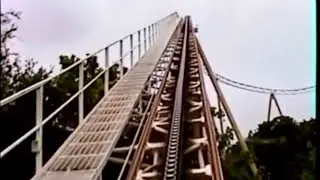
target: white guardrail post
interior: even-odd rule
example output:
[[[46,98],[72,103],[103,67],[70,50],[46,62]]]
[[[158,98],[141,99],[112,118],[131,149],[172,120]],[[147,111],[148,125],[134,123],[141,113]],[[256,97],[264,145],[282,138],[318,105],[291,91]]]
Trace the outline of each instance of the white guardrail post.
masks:
[[[147,49],[147,41],[146,28],[143,29],[144,37],[144,53],[146,53]]]
[[[123,39],[114,42],[92,54],[91,56],[92,57],[105,50],[105,67],[103,71],[96,76],[89,82],[84,86],[84,64],[86,60],[90,57],[87,57],[72,64],[68,67],[64,69],[57,74],[41,81],[22,90],[0,101],[0,108],[6,105],[31,92],[36,91],[36,125],[26,133],[20,137],[15,141],[0,152],[0,159],[2,158],[27,139],[34,134],[36,134],[36,138],[32,141],[31,148],[32,152],[36,153],[36,171],[42,168],[43,162],[43,126],[52,119],[64,108],[71,102],[77,98],[78,98],[78,112],[79,110],[78,119],[80,124],[84,119],[84,91],[95,82],[103,75],[105,76],[104,83],[104,95],[106,95],[109,90],[109,48],[119,42],[119,46],[120,64],[119,66],[120,70],[120,78],[123,77],[123,57],[124,59],[123,48]],[[79,82],[78,86],[79,90],[71,97],[67,100],[44,119],[43,114],[44,85],[52,80],[57,77],[69,71],[75,67],[79,67]],[[160,24],[172,15],[171,15],[153,24],[143,28],[143,33],[144,52],[145,54],[151,45],[151,37],[154,43],[155,34],[156,35],[160,33]],[[129,54],[131,55],[130,59],[131,65],[131,69],[133,66],[133,58],[134,60],[133,52],[136,47],[137,46],[133,47],[133,36],[135,33],[129,35],[130,37],[130,51],[125,56]],[[138,35],[138,56],[140,60],[142,53],[142,43],[141,39],[142,33],[142,29],[137,31]],[[147,41],[150,43],[147,49]],[[148,41],[147,38],[147,29],[148,27]],[[151,32],[151,27],[152,25],[152,35]]]
[[[43,86],[41,86],[37,89],[36,90],[36,125],[38,125],[40,126],[38,130],[36,132],[36,138],[32,143],[32,152],[35,152],[36,154],[36,170],[37,170],[41,169],[43,161],[43,128],[42,124],[43,116]]]
[[[86,61],[83,61],[79,66],[79,82],[78,87],[79,85],[79,91],[81,91],[78,97],[78,112],[79,124],[81,123],[84,117],[84,92],[82,91],[84,84],[84,62]]]
[[[138,33],[138,57],[140,60],[141,54],[141,30],[139,30]]]
[[[109,69],[110,71],[109,66],[109,49],[107,46],[105,49],[105,68],[106,72],[105,70],[104,86],[104,95],[106,95],[109,90]]]
[[[134,61],[133,57],[134,59],[133,54],[134,49],[133,44],[133,34],[131,34],[130,37],[130,68],[134,67],[133,66]]]
[[[158,34],[158,23],[155,23],[155,36],[157,40]]]
[[[119,43],[119,52],[120,62],[119,66],[120,70],[120,79],[122,77],[124,73],[123,72],[123,40],[120,40]]]
[[[148,48],[152,47],[151,46],[151,27],[149,24],[148,29],[148,38],[149,42],[148,40],[149,44]]]
[[[155,39],[154,38],[154,24],[152,24],[151,27],[151,36],[152,44],[153,44]]]

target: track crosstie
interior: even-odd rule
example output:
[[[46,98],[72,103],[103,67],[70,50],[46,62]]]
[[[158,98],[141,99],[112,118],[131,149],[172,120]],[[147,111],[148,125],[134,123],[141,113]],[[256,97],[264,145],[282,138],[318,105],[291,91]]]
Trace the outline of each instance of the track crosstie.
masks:
[[[171,39],[170,43],[173,49],[171,64],[165,76],[166,81],[161,84],[157,96],[154,101],[148,118],[142,132],[141,137],[134,155],[127,176],[126,180],[155,179],[208,179],[221,180],[223,179],[219,155],[217,148],[217,142],[208,100],[205,90],[201,67],[201,59],[197,52],[198,51],[194,32],[190,17],[187,16],[176,30],[175,36]]]

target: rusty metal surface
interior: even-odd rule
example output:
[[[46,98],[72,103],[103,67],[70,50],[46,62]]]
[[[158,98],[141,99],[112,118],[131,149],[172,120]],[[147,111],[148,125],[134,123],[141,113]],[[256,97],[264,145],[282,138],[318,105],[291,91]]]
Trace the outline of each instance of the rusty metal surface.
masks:
[[[157,93],[162,90],[163,84],[166,83],[166,78],[172,66],[172,58],[174,54],[177,41],[177,32],[180,26],[178,26],[176,31],[172,37],[169,43],[158,62],[156,67],[152,73],[150,78],[150,82],[151,82],[148,86],[148,92],[142,91],[156,98],[149,99],[153,102],[152,104],[149,100],[148,105],[150,107],[145,109],[145,115],[147,116],[142,116],[142,111],[140,111],[140,117],[133,116],[129,122],[136,124],[136,127],[131,126],[129,125],[122,135],[113,151],[105,169],[103,172],[103,178],[112,179],[116,179],[120,180],[127,176],[128,170],[132,164],[132,157],[133,153],[138,147],[138,143],[139,137],[146,137],[145,135],[140,136],[143,128],[146,124],[143,117],[149,121],[150,121],[150,115],[152,118],[154,113],[150,112],[155,111],[154,104],[158,102],[161,93]],[[141,164],[142,167],[147,167],[147,164]],[[161,129],[160,123],[157,128]],[[113,166],[109,164],[112,162]],[[118,165],[114,165],[115,162]],[[153,104],[153,107],[150,105]],[[141,149],[141,147],[138,148]]]
[[[210,105],[205,91],[204,82],[202,74],[200,57],[197,46],[196,39],[190,17],[187,16],[183,22],[174,52],[172,64],[165,83],[161,87],[148,119],[145,125],[127,176],[126,180],[157,179],[179,179],[194,180],[198,179],[207,180],[223,180],[223,176],[220,161],[214,124],[210,110]]]
[[[180,32],[181,31],[181,27],[177,29],[176,36],[172,38],[168,47],[165,52],[170,60],[169,67],[164,76],[165,81],[160,84],[159,90],[156,96],[149,116],[144,127],[139,143],[138,147],[133,158],[132,166],[131,166],[128,174],[126,179],[137,179],[150,178],[156,179],[160,177],[161,170],[158,167],[158,162],[163,161],[159,158],[164,158],[165,154],[166,146],[165,146],[168,135],[172,107],[167,105],[172,103],[173,99],[172,98],[175,88],[176,78],[177,75],[176,72],[178,69],[177,63],[180,62],[178,57],[181,52],[181,48],[183,37]]]
[[[187,130],[185,139],[186,143],[185,156],[184,155],[185,160],[183,164],[187,172],[186,171],[185,179],[203,179],[224,180],[223,176],[218,147],[218,143],[216,136],[215,126],[210,109],[210,105],[208,99],[205,88],[200,56],[193,28],[190,28],[189,45],[188,52],[189,60],[188,69],[189,67],[188,76],[188,93],[187,98],[188,104],[188,108],[186,108],[186,118],[185,125]]]
[[[70,180],[77,179],[97,179],[110,154],[126,124],[130,115],[143,87],[152,71],[155,67],[158,60],[165,48],[179,20],[178,18],[171,18],[166,23],[166,28],[164,24],[159,39],[133,68],[117,83],[89,114],[85,120],[76,129],[54,155],[42,169],[37,173],[33,179],[54,180],[66,179]]]
[[[218,83],[217,80],[216,73],[214,73],[210,66],[208,59],[206,57],[198,39],[196,37],[197,48],[198,46],[198,52],[200,59],[204,66],[214,87],[219,100],[220,100],[225,112],[228,119],[233,129],[234,130],[238,140],[239,140],[239,144],[243,152],[247,153],[248,152],[249,152],[247,145],[243,138],[239,128],[232,113],[230,108]],[[249,160],[249,165],[254,176],[255,176],[259,179],[258,171],[254,161],[252,159],[250,162]]]

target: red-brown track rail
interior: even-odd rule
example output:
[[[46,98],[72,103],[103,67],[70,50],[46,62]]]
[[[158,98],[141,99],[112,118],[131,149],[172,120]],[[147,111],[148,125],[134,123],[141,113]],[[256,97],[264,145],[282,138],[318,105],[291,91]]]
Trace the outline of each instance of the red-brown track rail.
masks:
[[[185,119],[184,148],[183,167],[186,171],[182,179],[206,179],[223,180],[223,178],[220,161],[219,154],[217,147],[216,133],[214,128],[214,124],[210,110],[210,106],[205,89],[201,66],[200,57],[198,51],[194,32],[192,26],[192,22],[190,21],[189,37],[188,42],[188,50],[187,79],[188,92],[186,96],[187,102],[185,105]]]
[[[63,144],[43,167],[39,169],[33,179],[38,180],[95,180],[101,177],[101,173],[106,165],[113,150],[129,120],[134,111],[135,106],[142,94],[141,91],[145,86],[145,84],[159,61],[159,57],[162,55],[180,20],[178,17],[172,17],[161,23],[160,29],[162,33],[159,34],[159,38],[140,59],[117,83],[100,101],[87,116],[72,133]]]
[[[137,179],[144,178],[159,179],[162,171],[157,171],[158,167],[159,169],[164,167],[159,166],[165,157],[166,148],[167,140],[168,129],[170,124],[169,120],[171,117],[172,109],[171,105],[173,100],[172,94],[174,93],[177,75],[176,71],[178,70],[177,62],[179,62],[179,56],[181,53],[181,48],[183,37],[181,33],[182,25],[182,20],[178,26],[174,35],[170,41],[165,53],[169,54],[170,62],[170,69],[166,73],[164,77],[165,81],[161,85],[153,103],[149,118],[147,120],[144,126],[144,128],[141,134],[137,149],[133,158],[132,166],[131,166],[128,174],[127,179]],[[142,166],[142,163],[147,164],[147,167]]]
[[[176,38],[172,38],[171,43],[176,44],[172,59],[171,69],[166,75],[166,81],[162,84],[156,97],[149,117],[142,132],[140,141],[126,180],[149,179],[204,179],[223,180],[223,177],[217,145],[216,134],[208,100],[204,85],[204,80],[202,75],[201,62],[194,32],[190,17],[185,17],[183,25],[181,24]]]

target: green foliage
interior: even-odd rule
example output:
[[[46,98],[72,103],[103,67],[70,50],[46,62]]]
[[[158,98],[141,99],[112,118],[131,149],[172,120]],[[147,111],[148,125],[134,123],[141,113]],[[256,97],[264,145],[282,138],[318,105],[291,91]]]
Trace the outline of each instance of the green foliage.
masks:
[[[12,12],[1,12],[1,99],[9,96],[16,92],[25,88],[50,76],[52,72],[52,68],[48,70],[42,67],[35,69],[37,62],[32,59],[26,60],[22,64],[19,54],[11,51],[9,45],[16,36],[17,27],[14,20],[20,19],[20,13]],[[1,118],[0,135],[1,139],[0,144],[0,150],[2,150],[12,143],[29,130],[35,125],[35,91],[33,91],[15,101],[1,108]],[[44,127],[44,138],[43,142],[44,154],[44,163],[48,160],[78,124],[78,102],[76,98],[50,121]],[[44,86],[44,97],[43,106],[45,118],[60,106],[78,91],[78,80],[79,68],[76,67],[51,81]],[[3,177],[10,175],[11,179],[30,179],[34,172],[35,162],[33,153],[31,153],[31,142],[35,137],[29,138],[0,160],[0,167]],[[101,98],[104,94],[104,75],[100,78],[84,91],[84,113],[87,114]],[[84,84],[88,83],[98,74],[102,71],[98,63],[96,55],[91,57],[87,53],[87,58],[84,63]],[[60,69],[64,69],[80,59],[74,55],[68,56],[62,54],[59,58]],[[110,80],[109,87],[111,87],[119,80],[119,65],[115,64],[110,68],[109,73]],[[128,68],[124,68],[124,72],[127,72]],[[19,168],[19,173],[14,172]]]
[[[33,59],[25,60],[24,65],[24,69],[21,61],[19,54],[15,52],[12,52],[9,46],[13,39],[16,38],[16,32],[18,28],[15,21],[20,19],[21,13],[19,12],[9,11],[7,12],[1,12],[1,73],[1,77],[0,81],[1,93],[0,98],[2,99],[36,82],[46,78],[52,73],[52,69],[48,71],[42,67],[36,70],[35,71],[35,66],[37,63]]]
[[[74,94],[78,91],[79,75],[79,67],[76,67],[71,70],[65,73],[54,80],[52,86],[53,87],[50,92],[50,97],[48,94],[48,100],[53,107],[58,108],[54,105],[61,105],[66,101]],[[104,94],[104,76],[101,76],[91,85],[84,91],[84,114],[87,115],[97,102],[101,99]],[[72,129],[76,127],[78,123],[78,101],[72,101],[70,105],[69,105],[61,111],[55,120],[54,123],[58,125],[67,126],[72,128]],[[84,85],[88,84],[91,81],[100,73],[102,72],[102,68],[100,68],[96,56],[91,56],[87,53],[87,58],[84,62]],[[61,67],[61,71],[81,59],[73,55],[70,56],[62,55],[59,58]],[[114,64],[110,69],[109,74],[109,88],[111,88],[118,80],[119,75],[118,64]],[[126,67],[125,71],[128,69]]]
[[[294,120],[293,118],[285,116],[275,117],[272,121],[260,123],[257,129],[249,131],[248,137],[246,140],[249,149],[249,153],[243,153],[238,143],[232,143],[235,139],[233,129],[227,127],[222,134],[217,135],[219,142],[219,148],[224,175],[226,180],[248,180],[253,179],[251,170],[248,165],[250,161],[254,161],[258,167],[263,180],[273,180],[283,179],[298,180],[315,179],[315,148],[316,144],[315,127],[315,119],[305,120],[299,123]],[[218,108],[212,107],[211,110],[212,115],[219,119],[220,115],[223,119],[225,115],[223,111],[219,111]]]
[[[254,149],[257,159],[258,164],[263,164],[265,167],[267,172],[269,172],[272,179],[278,178],[285,179],[300,179],[303,171],[310,170],[314,169],[313,160],[310,151],[314,150],[315,144],[315,118],[308,121],[303,121],[302,123],[298,123],[289,117],[277,117],[272,121],[263,123],[259,126],[258,131],[253,134],[253,137],[266,138],[274,138],[285,137],[285,141],[282,143],[268,144],[264,145],[258,144],[254,145]]]
[[[255,161],[260,170],[263,179],[289,179],[294,180],[315,179],[315,131],[315,119],[312,119],[298,123],[290,117],[283,116],[274,118],[272,121],[260,123],[254,132],[250,132],[247,141],[250,151],[250,155],[254,156]],[[228,148],[226,156],[223,162],[224,171],[226,175],[226,179],[232,179],[236,180],[241,179],[251,179],[250,170],[248,167],[248,155],[241,153],[239,144],[234,144],[232,147]]]
[[[28,86],[46,78],[53,72],[42,67],[35,69],[36,62],[31,59],[22,61],[18,53],[14,52],[10,49],[10,45],[16,36],[17,26],[14,22],[20,18],[20,13],[11,11],[7,12],[1,12],[1,75],[0,79],[1,93],[0,98],[2,99]],[[0,149],[2,150],[13,142],[35,125],[35,92],[31,92],[14,102],[2,107],[0,111],[1,115],[0,138],[1,138],[0,145]],[[0,160],[1,176],[5,177],[10,174],[13,179],[25,179],[33,172],[34,162],[34,155],[30,153],[31,138],[29,138],[12,152]],[[19,168],[19,173],[14,172]]]
[[[271,121],[261,123],[255,131],[250,131],[247,141],[250,150],[250,154],[241,152],[239,144],[232,144],[234,137],[232,128],[227,128],[224,134],[217,135],[224,174],[226,180],[243,180],[252,179],[251,171],[248,167],[248,161],[254,159],[258,166],[263,179],[315,180],[315,146],[316,142],[315,119],[298,123],[289,117],[277,117]],[[18,53],[11,51],[9,44],[16,36],[17,27],[14,21],[20,19],[20,13],[11,11],[7,12],[1,12],[1,77],[0,81],[1,91],[0,98],[2,99],[50,76],[52,72],[52,68],[48,70],[42,67],[35,69],[36,62],[32,59],[22,61]],[[35,92],[31,92],[23,97],[8,105],[1,107],[0,148],[2,150],[13,142],[35,125]],[[44,163],[48,160],[78,124],[78,103],[77,98],[53,118],[52,123],[48,123],[44,128]],[[78,91],[78,81],[79,68],[73,68],[72,70],[56,78],[44,87],[44,117],[46,117]],[[30,151],[30,145],[34,137],[28,139],[14,150],[0,160],[1,176],[5,177],[10,174],[11,179],[30,179],[34,172],[35,163],[34,156]],[[102,76],[84,92],[84,110],[86,115],[102,97],[104,92],[104,80]],[[98,63],[96,55],[88,58],[84,63],[84,78],[85,84],[89,83],[94,77],[102,71]],[[74,55],[68,56],[62,54],[59,58],[61,69],[65,69],[75,62],[81,60]],[[110,80],[109,87],[111,87],[119,80],[119,65],[116,64],[110,68],[109,74]],[[225,114],[221,111],[215,108],[211,108],[213,116],[224,118]],[[125,74],[128,69],[124,67]],[[18,168],[19,173],[15,173]]]

